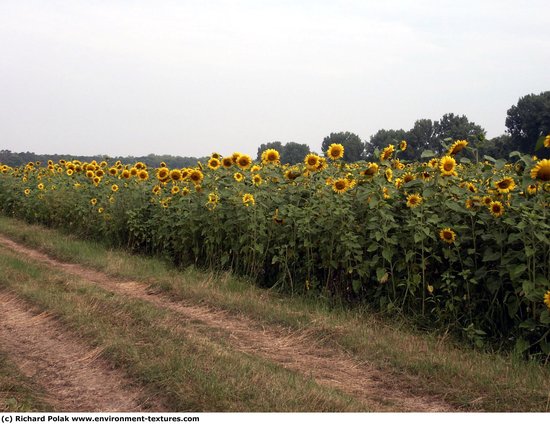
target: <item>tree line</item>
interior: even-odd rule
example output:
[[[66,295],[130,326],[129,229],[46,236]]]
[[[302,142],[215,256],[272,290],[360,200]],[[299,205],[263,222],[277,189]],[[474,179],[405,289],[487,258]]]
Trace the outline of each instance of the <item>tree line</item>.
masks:
[[[550,158],[550,148],[541,147],[540,138],[550,134],[550,90],[537,95],[531,94],[522,97],[507,112],[505,123],[507,129],[506,133],[491,139],[487,139],[485,129],[465,116],[452,113],[444,114],[439,120],[417,119],[410,130],[398,129],[380,129],[367,140],[362,140],[358,135],[348,131],[332,133],[322,141],[321,149],[324,153],[333,142],[344,145],[344,161],[349,162],[364,160],[370,161],[375,159],[376,153],[390,144],[398,144],[404,139],[407,143],[407,150],[400,154],[401,159],[411,161],[420,160],[422,152],[429,150],[438,156],[445,151],[445,145],[456,140],[468,140],[470,149],[464,153],[474,161],[481,160],[486,156],[497,158],[508,158],[509,154],[514,151],[536,155],[542,158]],[[29,152],[14,153],[3,149],[0,153],[0,163],[16,166],[37,161],[58,160],[64,158],[70,158],[88,162],[94,160],[120,161],[126,164],[141,161],[152,166],[165,162],[169,168],[194,167],[198,161],[206,162],[207,157],[200,158],[150,154],[146,156],[135,157],[131,156],[124,157],[53,155],[40,155]],[[282,164],[299,164],[312,149],[305,143],[275,141],[261,144],[257,151],[257,160],[261,160],[261,153],[267,149],[276,149],[280,154]]]

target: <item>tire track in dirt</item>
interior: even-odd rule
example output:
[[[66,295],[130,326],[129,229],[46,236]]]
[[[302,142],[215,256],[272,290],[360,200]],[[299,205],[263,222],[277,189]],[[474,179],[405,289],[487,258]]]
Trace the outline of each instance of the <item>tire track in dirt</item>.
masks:
[[[47,402],[58,412],[116,412],[163,411],[161,405],[154,401],[147,401],[143,393],[118,371],[112,369],[100,357],[102,348],[89,348],[70,335],[62,326],[47,313],[34,313],[28,309],[27,305],[8,293],[0,292],[0,342],[2,349],[25,376],[30,377],[46,391]]]
[[[210,327],[225,331],[230,337],[229,343],[232,347],[249,354],[260,356],[313,379],[318,383],[338,389],[366,403],[374,411],[444,412],[457,410],[442,400],[434,397],[414,394],[398,376],[383,372],[364,362],[360,362],[344,352],[336,349],[324,347],[307,331],[291,332],[283,328],[271,326],[267,327],[243,316],[232,315],[226,312],[206,307],[175,302],[163,295],[151,292],[146,284],[132,281],[121,281],[102,272],[75,264],[60,262],[41,252],[24,246],[0,235],[0,244],[33,260],[39,261],[52,267],[80,277],[114,293],[149,302],[160,309],[167,309],[183,317],[187,320],[198,321]]]

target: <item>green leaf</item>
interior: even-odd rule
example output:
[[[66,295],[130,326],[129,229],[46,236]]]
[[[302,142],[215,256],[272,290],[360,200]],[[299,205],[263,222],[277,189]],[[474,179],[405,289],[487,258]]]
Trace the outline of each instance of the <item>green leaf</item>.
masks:
[[[421,158],[435,157],[435,153],[431,150],[424,150],[421,154]]]

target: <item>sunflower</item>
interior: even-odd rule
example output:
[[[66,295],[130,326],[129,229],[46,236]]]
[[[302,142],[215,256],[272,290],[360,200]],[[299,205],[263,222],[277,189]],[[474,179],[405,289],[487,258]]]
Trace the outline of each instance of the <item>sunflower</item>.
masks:
[[[253,184],[257,186],[261,185],[263,181],[261,176],[258,174],[256,174],[252,176],[252,178]]]
[[[468,183],[466,187],[467,187],[467,188],[470,192],[475,193],[477,192],[477,190],[476,186],[472,183],[470,183],[472,182]]]
[[[31,191],[29,188],[27,188],[24,190],[24,194],[27,196],[30,195]]]
[[[180,187],[176,185],[174,185],[171,189],[171,194],[174,195],[178,194],[180,191]]]
[[[410,208],[414,208],[418,206],[422,203],[423,199],[419,194],[415,193],[408,196],[407,199],[406,205]]]
[[[172,181],[176,182],[181,180],[182,176],[181,170],[177,169],[172,169],[170,172],[170,177],[172,180]]]
[[[237,165],[243,170],[249,169],[252,163],[252,160],[250,156],[245,154],[243,154],[239,156],[236,162]]]
[[[366,169],[360,173],[363,175],[366,176],[372,176],[376,174],[378,172],[379,168],[378,164],[370,162],[370,163],[367,164],[367,169]]]
[[[397,189],[400,189],[403,184],[403,179],[401,178],[397,178],[394,180],[394,184]]]
[[[550,134],[546,136],[543,142],[544,147],[549,148],[550,148]]]
[[[159,167],[161,168],[157,169],[156,175],[158,180],[162,182],[165,182],[169,179],[170,175],[170,171],[168,168],[164,167]],[[132,173],[130,170],[130,174],[132,174]]]
[[[386,147],[385,147],[380,155],[380,160],[383,161],[388,160],[391,156],[393,153],[395,149],[394,145],[391,144]]]
[[[238,172],[233,175],[234,179],[238,182],[242,182],[244,179],[245,178],[243,174],[239,172]]]
[[[220,160],[216,157],[213,157],[208,160],[208,167],[213,170],[217,170],[221,165],[221,164]]]
[[[92,198],[90,201],[91,205],[94,206],[97,204],[97,200],[96,198]]]
[[[242,154],[239,152],[234,152],[231,156],[231,157],[233,164],[237,164],[238,157],[239,158]]]
[[[40,190],[44,190],[45,187],[43,183],[39,183],[37,186],[38,189]]]
[[[112,176],[116,176],[118,172],[118,169],[116,167],[112,167],[108,169],[108,174]]]
[[[489,207],[493,200],[492,199],[490,196],[484,196],[482,199],[482,203],[488,207]]]
[[[121,172],[121,177],[125,179],[126,179],[130,178],[131,174],[130,176],[130,171],[126,169]]]
[[[209,193],[208,198],[208,203],[211,204],[217,204],[219,201],[219,196],[215,193]]]
[[[393,173],[391,169],[389,168],[388,167],[385,171],[385,176],[388,182],[391,182],[393,177]]]
[[[504,211],[504,209],[503,204],[499,201],[492,201],[490,205],[489,206],[489,210],[491,214],[495,217],[499,217],[503,215]]]
[[[398,159],[394,159],[392,163],[392,167],[397,170],[403,170],[405,168],[405,164],[401,163],[402,162]]]
[[[257,172],[261,170],[261,166],[260,166],[256,164],[251,167],[250,172],[253,173]]]
[[[97,176],[96,175],[93,179],[93,182],[95,186],[98,186],[101,181],[101,178]]]
[[[537,193],[538,189],[538,185],[534,184],[529,184],[527,188],[527,193],[530,195],[535,195]]]
[[[95,174],[97,177],[102,178],[104,175],[104,171],[101,169],[100,169],[96,171]]]
[[[159,164],[159,168],[166,168],[167,166],[167,164],[163,161]]]
[[[413,181],[415,178],[414,174],[407,172],[402,177],[403,182],[406,183]]]
[[[401,151],[405,151],[407,148],[407,142],[404,140],[403,139],[400,143],[399,147]]]
[[[450,228],[444,228],[440,230],[439,235],[440,239],[445,242],[449,244],[452,244],[456,239],[456,233]]]
[[[506,177],[494,183],[499,193],[504,194],[508,193],[509,192],[514,189],[516,185],[514,180],[510,177]]]
[[[435,158],[433,158],[428,162],[428,166],[433,169],[434,169],[438,168],[439,164],[439,160]]]
[[[456,164],[456,160],[453,158],[449,156],[443,156],[445,157],[441,158],[439,166],[441,173],[442,176],[456,176],[457,174],[455,170]]]
[[[387,187],[383,187],[382,192],[384,200],[385,199],[390,199],[391,197],[391,195],[389,189]]]
[[[139,170],[138,175],[137,175],[139,179],[143,181],[148,179],[149,175],[147,171],[142,169],[143,170]]]
[[[181,195],[185,196],[189,194],[190,191],[189,188],[185,187],[181,189]]]
[[[318,166],[319,166],[320,158],[318,155],[311,153],[304,158],[304,162],[307,169],[311,171],[313,171],[317,170]]]
[[[263,164],[276,164],[280,162],[280,155],[278,151],[274,149],[268,149],[264,151],[263,151],[261,155],[261,160]]]
[[[190,175],[193,170],[194,169],[184,168],[182,169],[181,170],[182,175],[181,180],[183,181],[188,179]]]
[[[202,172],[198,169],[192,169],[192,170],[189,175],[189,179],[196,184],[199,184],[204,178],[204,176]]]
[[[349,187],[349,183],[347,179],[343,178],[339,178],[341,179],[334,180],[332,184],[332,188],[336,193],[341,194],[347,191]]]
[[[94,172],[91,170],[87,170],[86,173],[86,177],[91,178],[95,177],[94,176]]]
[[[326,153],[328,158],[332,160],[336,160],[342,158],[344,154],[344,146],[340,144],[336,143],[332,143],[329,147]]]
[[[253,195],[249,193],[247,193],[243,195],[242,200],[243,204],[247,207],[248,207],[251,205],[255,205],[255,200]]]
[[[288,168],[284,173],[285,178],[289,180],[293,180],[297,178],[302,174],[300,170],[296,167],[290,167],[292,168]]]
[[[550,308],[550,290],[548,290],[544,295],[543,299],[545,304],[549,310]]]
[[[229,168],[233,165],[233,161],[231,157],[224,157],[222,160],[222,166],[225,168]]]
[[[453,143],[453,144],[449,149],[447,155],[451,156],[455,155],[463,149],[469,144],[466,140],[458,140]]]
[[[550,159],[545,159],[538,161],[531,171],[530,175],[532,179],[538,179],[544,181],[550,181]]]
[[[114,192],[118,191],[119,188],[118,185],[114,184],[111,186],[111,190]]]
[[[67,169],[66,173],[68,177],[69,176],[72,176],[74,174],[74,170],[72,169]]]
[[[326,169],[328,166],[325,158],[323,157],[319,157],[319,163],[316,170],[319,171]]]

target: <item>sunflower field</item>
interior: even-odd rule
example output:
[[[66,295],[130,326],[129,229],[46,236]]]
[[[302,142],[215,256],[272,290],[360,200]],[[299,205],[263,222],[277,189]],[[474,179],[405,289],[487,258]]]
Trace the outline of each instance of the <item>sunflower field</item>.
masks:
[[[323,156],[311,153],[298,165],[280,165],[278,151],[266,150],[257,164],[248,155],[237,153],[223,157],[216,153],[205,163],[192,168],[170,169],[163,164],[154,168],[142,163],[126,165],[120,163],[63,161],[13,168],[0,164],[0,208],[3,214],[54,227],[143,253],[162,255],[181,266],[194,265],[248,276],[261,286],[366,304],[384,312],[413,316],[425,327],[449,328],[482,346],[487,341],[522,352],[550,355],[550,160],[512,153],[512,163],[491,158],[475,163],[460,157],[468,142],[459,140],[449,146],[444,156],[435,158],[431,152],[423,153],[424,163],[403,163],[398,157],[408,146],[405,140],[378,153],[377,162],[343,163],[344,146],[334,143]]]

